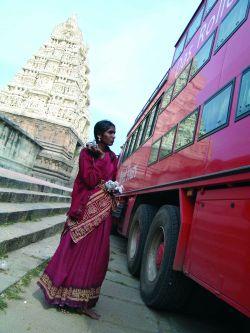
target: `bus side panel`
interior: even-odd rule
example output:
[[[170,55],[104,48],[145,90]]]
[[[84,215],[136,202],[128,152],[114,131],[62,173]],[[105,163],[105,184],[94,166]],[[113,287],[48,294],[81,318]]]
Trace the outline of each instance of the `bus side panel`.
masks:
[[[250,234],[250,187],[244,187],[210,190],[198,194],[195,209],[194,219],[192,223],[186,258],[185,257],[184,268],[185,273],[199,282],[223,299],[227,301],[246,314],[250,316],[250,289],[245,287],[249,285],[250,277],[250,248],[249,244]]]
[[[127,206],[126,211],[123,222],[122,223],[122,227],[120,231],[121,234],[126,237],[128,236],[129,229],[129,225],[131,220],[131,215],[134,207],[135,199],[136,201],[136,196],[133,196],[129,198],[127,202]]]
[[[180,228],[178,239],[173,267],[174,271],[175,270],[183,271],[183,267],[187,246],[188,240],[190,233],[190,229],[192,221],[194,208],[194,203],[192,202],[192,198],[193,197],[189,196],[189,192],[183,189],[179,189],[180,207],[180,219],[181,223]]]

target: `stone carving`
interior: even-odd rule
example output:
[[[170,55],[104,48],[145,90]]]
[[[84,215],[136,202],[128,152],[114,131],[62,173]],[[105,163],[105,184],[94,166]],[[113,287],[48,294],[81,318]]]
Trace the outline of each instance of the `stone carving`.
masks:
[[[25,173],[31,173],[33,165],[37,155],[41,149],[40,145],[36,142],[29,136],[19,129],[17,125],[4,117],[0,115],[0,166],[17,171]]]
[[[43,141],[50,142],[41,152],[41,157],[45,153],[50,153],[51,158],[50,163],[45,162],[45,158],[37,158],[36,169],[37,173],[42,159],[43,168],[53,169],[62,174],[61,179],[68,179],[73,177],[70,174],[74,160],[69,158],[68,161],[53,162],[54,154],[58,160],[60,148],[67,156],[73,156],[76,146],[82,145],[86,142],[88,130],[90,125],[88,112],[89,98],[88,94],[89,84],[87,75],[88,71],[88,66],[86,62],[87,52],[87,48],[83,43],[82,34],[77,24],[75,17],[71,17],[67,21],[56,26],[50,38],[26,64],[23,68],[14,78],[7,87],[0,91],[0,113],[4,113],[8,117],[17,122],[24,129],[43,145]],[[56,139],[56,135],[60,140]],[[53,147],[55,144],[57,148]]]

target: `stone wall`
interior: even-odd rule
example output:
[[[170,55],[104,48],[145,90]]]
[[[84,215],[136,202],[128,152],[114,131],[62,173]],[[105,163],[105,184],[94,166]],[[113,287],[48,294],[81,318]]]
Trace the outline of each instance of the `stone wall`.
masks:
[[[34,164],[38,154],[41,150],[41,145],[23,130],[16,124],[6,117],[0,114],[0,165],[1,167],[27,174],[32,174]]]
[[[25,116],[16,115],[12,114],[8,114],[8,118],[17,123],[22,128],[29,133],[32,133],[32,135],[42,148],[36,157],[33,168],[33,175],[37,177],[61,184],[67,185],[69,181],[72,183],[72,176],[74,179],[77,170],[72,171],[76,162],[76,156],[79,155],[78,149],[84,144],[79,142],[79,139],[72,129],[67,127],[56,124],[47,123],[43,121]]]

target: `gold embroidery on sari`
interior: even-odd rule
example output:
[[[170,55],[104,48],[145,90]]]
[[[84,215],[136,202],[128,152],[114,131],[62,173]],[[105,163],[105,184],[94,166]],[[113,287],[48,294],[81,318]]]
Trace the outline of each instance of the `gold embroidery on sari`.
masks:
[[[58,287],[54,286],[51,280],[48,275],[44,273],[39,280],[39,281],[46,291],[47,294],[50,299],[59,299],[63,301],[68,300],[70,300],[78,302],[83,302],[83,301],[87,302],[92,299],[98,298],[100,293],[100,287],[96,288],[84,289],[69,287],[70,288],[62,287],[63,286]]]
[[[87,235],[97,227],[109,216],[111,209],[115,204],[115,200],[102,186],[99,191],[93,194],[90,198],[87,204],[84,212],[82,217],[78,220],[73,220],[69,218],[67,219],[66,223],[70,230],[72,240],[76,243]]]

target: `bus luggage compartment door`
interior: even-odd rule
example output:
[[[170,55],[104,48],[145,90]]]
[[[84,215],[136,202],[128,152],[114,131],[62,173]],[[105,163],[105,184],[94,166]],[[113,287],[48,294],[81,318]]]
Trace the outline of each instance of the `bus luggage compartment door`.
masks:
[[[250,186],[243,186],[235,188],[217,189],[202,191],[198,193],[187,251],[184,266],[184,270],[188,275],[201,284],[205,286],[220,297],[246,314],[250,316],[250,291],[249,287],[250,275]]]

